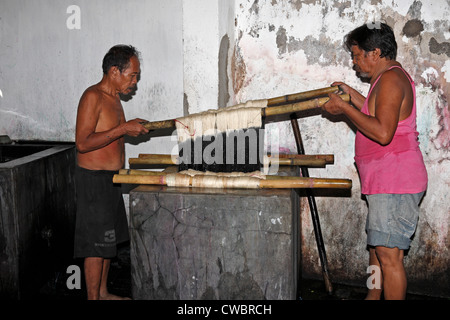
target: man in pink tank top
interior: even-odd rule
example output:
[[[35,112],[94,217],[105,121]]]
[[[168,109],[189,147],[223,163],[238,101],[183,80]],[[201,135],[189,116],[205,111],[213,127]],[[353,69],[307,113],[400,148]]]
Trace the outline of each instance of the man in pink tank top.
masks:
[[[323,106],[324,110],[333,115],[344,114],[358,129],[355,141],[355,160],[361,180],[361,191],[366,197],[369,209],[366,225],[367,243],[369,250],[369,264],[381,271],[382,288],[370,286],[366,299],[380,299],[383,292],[385,299],[404,299],[406,294],[407,280],[403,263],[404,251],[408,249],[417,225],[419,210],[419,204],[427,187],[427,174],[417,138],[415,89],[413,81],[396,60],[397,46],[392,29],[382,22],[379,27],[364,25],[352,31],[346,36],[345,43],[352,55],[354,69],[359,77],[369,81],[371,86],[367,98],[349,86],[341,82],[334,82],[333,86],[338,85],[340,89],[351,96],[351,103],[344,102],[337,94],[330,94],[330,101]]]

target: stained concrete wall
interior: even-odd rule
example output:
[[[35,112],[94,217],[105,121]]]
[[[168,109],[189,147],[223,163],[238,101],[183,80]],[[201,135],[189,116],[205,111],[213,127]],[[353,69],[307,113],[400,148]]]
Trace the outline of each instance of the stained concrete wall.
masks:
[[[108,48],[117,43],[132,43],[142,52],[142,75],[137,94],[129,101],[123,103],[127,118],[142,117],[151,120],[161,120],[252,99],[272,97],[327,86],[335,80],[342,80],[367,94],[368,86],[360,82],[352,72],[350,56],[342,47],[342,39],[346,33],[365,22],[381,19],[393,26],[399,46],[398,58],[417,83],[418,123],[421,145],[429,175],[429,188],[421,206],[421,221],[406,262],[413,285],[410,289],[449,295],[449,207],[445,199],[449,189],[449,117],[448,96],[450,79],[448,1],[416,1],[412,0],[374,1],[350,0],[346,1],[254,0],[144,0],[50,1],[5,0],[0,3],[0,134],[7,134],[14,139],[32,139],[73,141],[78,99],[86,87],[101,79],[101,60]],[[307,153],[335,153],[335,164],[324,169],[310,169],[310,176],[351,178],[354,182],[351,197],[322,197],[317,199],[332,276],[336,280],[365,285],[367,253],[364,247],[365,235],[363,228],[367,209],[360,196],[359,180],[353,161],[354,131],[341,119],[331,119],[316,116],[299,119],[299,123]],[[176,145],[169,137],[154,133],[143,139],[127,139],[127,159],[141,152],[169,153]],[[320,269],[307,204],[302,212],[305,274],[320,277]],[[296,145],[289,122],[267,124],[267,137],[280,142],[281,151],[296,153]],[[79,6],[81,28],[77,29],[76,11],[71,5]],[[433,289],[423,288],[429,282]]]
[[[410,284],[409,289],[440,295],[450,296],[449,247],[450,207],[447,200],[450,182],[449,150],[450,142],[450,122],[448,100],[450,81],[449,21],[450,7],[448,1],[349,1],[237,1],[235,40],[231,47],[233,51],[231,58],[232,99],[238,101],[266,97],[271,97],[329,86],[335,80],[343,81],[367,94],[369,85],[361,83],[352,70],[350,55],[343,49],[343,36],[361,24],[377,20],[385,21],[393,27],[399,47],[398,59],[415,80],[417,92],[417,122],[421,146],[429,176],[429,188],[421,206],[420,223],[406,261]],[[299,124],[307,153],[334,153],[335,164],[324,169],[310,169],[310,176],[349,178],[353,180],[352,197],[323,197],[317,199],[332,278],[336,281],[342,281],[365,285],[368,252],[365,248],[365,236],[364,227],[367,210],[365,202],[361,200],[359,179],[354,163],[354,130],[341,118],[326,118],[319,116],[300,118]],[[320,265],[306,201],[302,212],[303,230],[303,258],[304,274],[320,277]],[[271,124],[267,126],[268,134],[278,135],[282,151],[297,153],[295,141],[289,122]]]
[[[153,299],[210,300],[258,300],[263,299],[276,300],[297,299],[298,210],[298,198],[295,192],[288,190],[223,190],[211,188],[169,188],[162,186],[139,186],[130,193],[131,210],[130,229],[131,247],[132,299],[145,300]]]

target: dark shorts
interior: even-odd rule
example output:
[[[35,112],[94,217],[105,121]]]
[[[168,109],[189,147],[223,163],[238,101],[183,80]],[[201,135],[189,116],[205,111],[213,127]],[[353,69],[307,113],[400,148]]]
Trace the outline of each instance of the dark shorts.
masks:
[[[113,184],[112,179],[116,171],[103,171],[89,170],[76,166],[75,178],[77,197],[77,209],[74,248],[74,258],[90,257],[114,258],[117,254],[117,244],[124,242],[129,240],[128,225],[124,203],[120,184]]]

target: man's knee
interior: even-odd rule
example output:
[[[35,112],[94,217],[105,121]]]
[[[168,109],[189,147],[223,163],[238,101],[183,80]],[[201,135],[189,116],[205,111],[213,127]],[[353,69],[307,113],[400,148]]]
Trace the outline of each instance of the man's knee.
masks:
[[[375,249],[376,254],[380,263],[382,267],[395,266],[403,263],[403,250],[401,250],[397,248],[390,248],[379,246],[378,245]]]

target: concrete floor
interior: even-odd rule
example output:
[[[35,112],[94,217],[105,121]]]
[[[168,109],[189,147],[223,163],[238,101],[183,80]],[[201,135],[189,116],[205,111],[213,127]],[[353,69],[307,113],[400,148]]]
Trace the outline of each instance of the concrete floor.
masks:
[[[313,279],[303,279],[302,283],[300,300],[305,300],[309,301],[314,300],[363,300],[366,294],[366,288],[360,287],[356,287],[333,283],[334,294],[330,295],[325,291],[324,281]],[[129,256],[129,246],[124,246],[119,251],[118,257],[112,260],[111,264],[108,287],[111,293],[121,296],[131,297],[130,261]],[[81,289],[75,289],[69,290],[66,285],[68,275],[64,269],[59,272],[55,272],[55,276],[42,287],[37,298],[41,300],[84,300],[86,299],[84,282]],[[406,300],[447,300],[438,298],[411,294],[407,294]],[[78,260],[77,264],[82,268],[82,262]]]

